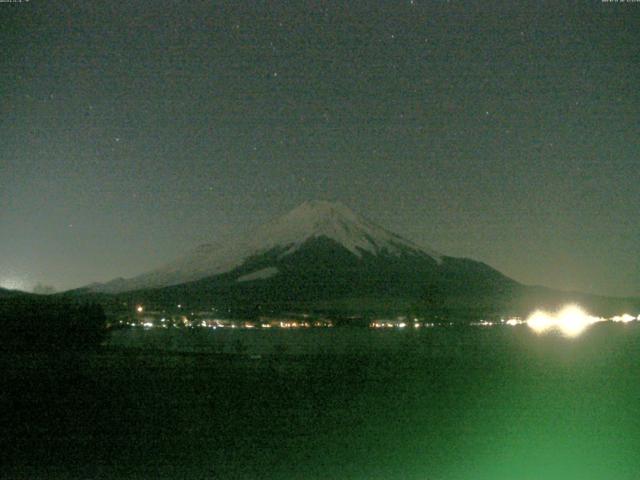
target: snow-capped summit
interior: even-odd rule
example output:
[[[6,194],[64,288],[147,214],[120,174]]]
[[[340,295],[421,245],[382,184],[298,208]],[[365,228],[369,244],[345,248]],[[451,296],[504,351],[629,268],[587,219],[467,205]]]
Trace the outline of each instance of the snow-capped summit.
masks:
[[[277,246],[288,246],[286,253],[291,253],[299,248],[303,243],[312,238],[325,237],[336,242],[360,258],[364,251],[374,254],[385,252],[391,254],[397,254],[409,251],[425,253],[435,259],[439,259],[440,255],[434,251],[422,248],[360,216],[339,202],[319,201],[308,201],[281,217],[259,229],[251,242],[252,247],[256,252],[262,249],[268,250]]]
[[[357,214],[339,202],[319,201],[307,201],[286,214],[260,227],[247,237],[229,245],[204,244],[184,256],[154,271],[126,280],[119,279],[100,285],[91,285],[91,291],[116,292],[138,289],[160,287],[183,283],[233,271],[243,265],[248,259],[277,250],[279,258],[285,257],[299,250],[311,240],[323,238],[331,241],[360,258],[366,253],[373,255],[417,255],[430,258],[440,264],[442,256],[435,251],[421,247],[381,227]],[[278,271],[271,266],[267,271],[272,275]],[[264,273],[259,273],[256,278],[266,278]],[[240,280],[248,279],[245,274]]]

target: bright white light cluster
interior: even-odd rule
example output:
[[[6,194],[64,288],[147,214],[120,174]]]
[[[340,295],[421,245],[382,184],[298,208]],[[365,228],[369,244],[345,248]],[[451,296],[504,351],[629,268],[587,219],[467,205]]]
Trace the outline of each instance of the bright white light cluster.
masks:
[[[526,322],[516,317],[514,317],[506,320],[504,323],[509,326],[516,326]]]
[[[553,330],[559,331],[564,335],[570,337],[574,337],[582,333],[586,328],[595,323],[607,321],[605,318],[592,316],[587,313],[577,305],[569,305],[554,313],[539,310],[530,315],[526,321],[527,325],[537,333],[544,333]],[[612,321],[627,323],[636,320],[634,316],[628,314],[624,314],[608,319]],[[640,315],[637,319],[640,321]]]
[[[611,321],[618,322],[627,323],[636,320],[636,317],[633,316],[626,313],[622,315],[618,315],[611,318]],[[637,318],[637,320],[640,320],[640,314]]]

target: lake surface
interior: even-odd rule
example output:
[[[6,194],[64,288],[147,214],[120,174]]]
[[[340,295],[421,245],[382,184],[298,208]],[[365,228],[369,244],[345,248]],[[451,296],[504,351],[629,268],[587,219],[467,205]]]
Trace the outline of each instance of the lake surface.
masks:
[[[41,398],[14,397],[13,438],[4,462],[6,478],[87,478],[444,479],[503,480],[524,479],[636,479],[640,471],[640,324],[597,324],[573,340],[554,334],[538,336],[525,327],[438,327],[433,329],[380,331],[351,328],[296,330],[124,330],[114,333],[103,352],[76,359],[66,380],[55,378],[48,387],[48,416],[40,412]],[[43,390],[37,361],[10,366],[8,359],[4,366],[18,383],[32,379],[32,388]]]

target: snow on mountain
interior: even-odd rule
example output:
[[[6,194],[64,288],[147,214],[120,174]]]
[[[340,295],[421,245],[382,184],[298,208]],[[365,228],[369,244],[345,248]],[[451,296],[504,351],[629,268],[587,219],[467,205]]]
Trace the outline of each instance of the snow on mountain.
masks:
[[[396,255],[408,251],[425,253],[435,259],[439,259],[440,255],[434,251],[422,248],[413,243],[398,236],[356,214],[351,210],[338,202],[314,201],[304,203],[287,214],[261,228],[253,243],[257,250],[261,247],[266,250],[279,246],[289,246],[285,254],[294,253],[306,240],[323,236],[335,241],[360,258],[363,251],[375,254],[381,253],[385,249],[387,253]]]
[[[253,272],[249,274],[243,275],[237,278],[236,282],[241,282],[257,280],[267,279],[277,274],[280,271],[275,267],[266,267],[268,268],[261,269]]]
[[[287,256],[301,248],[307,241],[315,238],[324,237],[334,241],[359,258],[366,252],[375,255],[384,253],[397,256],[403,254],[428,256],[441,263],[441,255],[435,251],[421,247],[367,220],[340,203],[324,201],[308,201],[288,213],[261,227],[246,238],[228,245],[201,245],[186,255],[154,271],[127,280],[119,279],[97,286],[92,286],[93,291],[113,292],[173,285],[232,271],[243,264],[248,258],[278,249],[281,257]],[[238,281],[265,278],[276,274],[278,270],[266,268],[263,272],[252,272],[239,277]]]

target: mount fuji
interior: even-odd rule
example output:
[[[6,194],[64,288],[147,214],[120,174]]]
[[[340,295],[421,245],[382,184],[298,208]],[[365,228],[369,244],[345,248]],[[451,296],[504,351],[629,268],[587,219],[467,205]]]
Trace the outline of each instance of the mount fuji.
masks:
[[[116,279],[104,284],[90,284],[89,289],[97,292],[110,293],[169,286],[236,271],[243,274],[236,277],[239,282],[265,279],[280,273],[276,265],[288,257],[305,250],[315,243],[322,242],[352,255],[351,260],[380,256],[397,258],[410,257],[437,265],[442,263],[442,255],[430,249],[421,247],[367,220],[340,203],[323,201],[310,201],[302,204],[290,212],[259,228],[248,237],[229,245],[203,244],[183,256],[157,269],[130,279]],[[252,272],[249,265],[261,265],[271,263],[265,267]],[[260,261],[261,257],[268,258],[271,262]]]
[[[193,306],[222,305],[226,308],[247,310],[262,309],[280,310],[287,309],[358,311],[404,310],[408,308],[433,311],[460,307],[484,310],[488,305],[503,304],[521,285],[483,263],[468,259],[451,257],[414,243],[364,218],[338,202],[309,201],[261,227],[245,238],[228,245],[205,244],[160,268],[129,279],[118,279],[102,284],[93,284],[81,290],[85,293],[115,294],[120,298],[163,305],[186,303]]]

